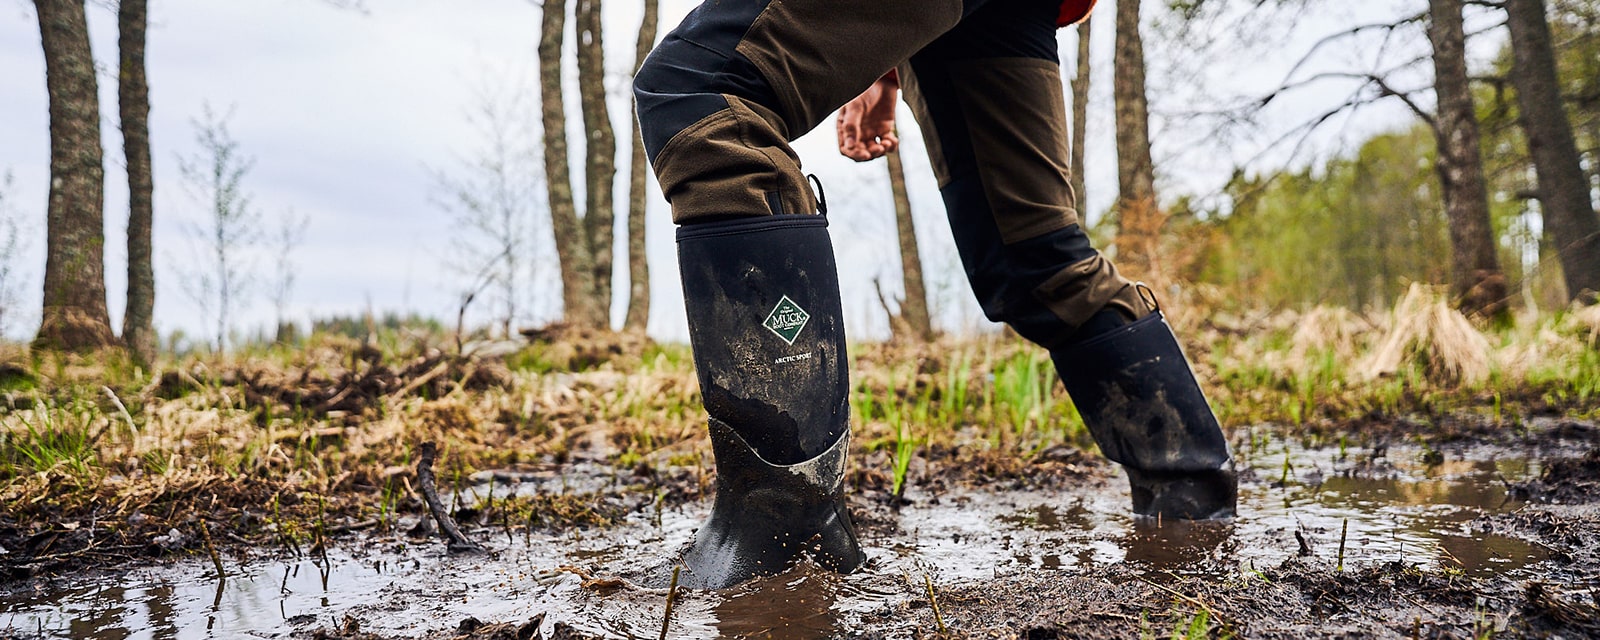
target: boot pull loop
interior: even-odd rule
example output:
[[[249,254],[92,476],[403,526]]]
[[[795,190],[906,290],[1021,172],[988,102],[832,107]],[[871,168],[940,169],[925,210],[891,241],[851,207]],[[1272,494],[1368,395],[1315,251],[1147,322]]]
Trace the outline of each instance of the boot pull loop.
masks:
[[[1142,301],[1148,306],[1150,311],[1160,313],[1162,310],[1159,303],[1152,289],[1145,283],[1141,281],[1134,284],[1137,293]]]
[[[818,213],[826,217],[828,210],[825,194],[819,178],[814,174],[807,174],[807,178],[814,187],[816,193]]]

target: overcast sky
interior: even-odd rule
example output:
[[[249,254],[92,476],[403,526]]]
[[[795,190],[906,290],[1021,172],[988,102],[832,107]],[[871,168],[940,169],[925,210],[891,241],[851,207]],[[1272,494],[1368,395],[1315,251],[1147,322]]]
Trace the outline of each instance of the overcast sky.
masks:
[[[254,164],[244,184],[268,222],[291,210],[310,219],[308,239],[293,256],[300,266],[289,317],[302,323],[327,315],[404,310],[450,319],[470,278],[452,269],[452,240],[461,237],[435,175],[458,175],[485,143],[468,118],[486,88],[522,97],[532,132],[536,132],[535,54],[541,10],[532,3],[513,0],[372,0],[368,14],[343,11],[312,0],[153,0],[147,53],[156,193],[157,327],[205,336],[198,309],[177,284],[194,251],[185,226],[199,220],[204,208],[182,188],[177,158],[195,154],[193,121],[207,104],[232,114],[230,129]],[[1164,43],[1150,41],[1158,164],[1166,192],[1213,193],[1235,163],[1256,157],[1259,148],[1216,137],[1172,117],[1210,97],[1240,94],[1277,83],[1306,41],[1346,24],[1398,15],[1391,2],[1351,2],[1272,39],[1285,48],[1218,67],[1182,58],[1161,61]],[[27,338],[37,326],[48,179],[48,107],[37,27],[30,3],[0,0],[0,173],[14,176],[3,204],[24,227],[25,250],[14,266],[20,281],[19,314],[4,328],[9,336]],[[836,154],[832,129],[826,125],[795,143],[808,170],[827,186],[851,336],[882,336],[886,327],[872,287],[876,277],[890,294],[900,290],[886,172],[882,161],[858,165]],[[943,325],[957,330],[985,327],[960,271],[919,135],[902,104],[906,162],[933,303]],[[107,283],[113,323],[119,328],[125,287],[126,188],[116,116],[116,29],[114,12],[90,4],[89,17],[100,83],[106,173]],[[648,235],[653,298],[650,332],[662,340],[686,337],[668,207],[652,183]],[[1087,212],[1103,212],[1115,196],[1108,65],[1099,65],[1092,99]],[[632,131],[625,90],[640,9],[629,1],[606,3],[607,63],[613,95],[612,118],[620,137]],[[1343,124],[1325,140],[1347,140],[1409,122],[1397,108],[1379,108]],[[1336,88],[1289,100],[1264,125],[1280,129],[1343,94]],[[547,322],[556,311],[558,289],[547,277],[526,296],[524,324]],[[252,331],[271,323],[273,310],[260,289],[240,317],[239,330]],[[1094,44],[1099,60],[1110,60],[1112,6],[1102,2]],[[672,28],[695,2],[662,1],[662,33]],[[548,238],[529,249],[546,276],[554,269]],[[1064,30],[1059,40],[1065,65],[1076,55],[1074,36]],[[625,207],[626,151],[618,175],[618,203]],[[1218,22],[1190,37],[1217,37],[1232,25]],[[579,125],[575,95],[567,111],[574,131]],[[1361,64],[1355,52],[1325,64]],[[256,265],[264,276],[271,267],[263,256]],[[543,212],[542,191],[533,204]]]

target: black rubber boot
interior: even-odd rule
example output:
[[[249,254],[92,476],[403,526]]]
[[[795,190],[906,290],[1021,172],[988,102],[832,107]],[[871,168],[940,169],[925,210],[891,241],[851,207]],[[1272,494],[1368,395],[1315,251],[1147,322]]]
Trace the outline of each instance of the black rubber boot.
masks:
[[[1130,479],[1134,513],[1170,519],[1208,519],[1233,517],[1237,504],[1237,480],[1227,442],[1163,314],[1152,305],[1152,314],[1051,353],[1058,372],[1096,443],[1108,458],[1123,465]]]
[[[841,492],[849,432],[849,386],[842,315],[835,262],[824,215],[775,215],[689,225],[678,229],[678,248],[692,347],[709,423],[718,474],[713,510],[687,555],[680,583],[695,588],[725,588],[757,576],[781,572],[804,552],[820,565],[841,572],[852,571],[864,562]]]

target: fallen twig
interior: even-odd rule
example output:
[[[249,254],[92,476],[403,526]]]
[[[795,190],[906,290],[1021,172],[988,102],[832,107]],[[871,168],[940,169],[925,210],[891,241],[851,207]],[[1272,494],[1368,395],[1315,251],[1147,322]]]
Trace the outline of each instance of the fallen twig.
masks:
[[[1348,533],[1348,517],[1343,522],[1339,546],[1338,555],[1337,566],[1336,570],[1340,572],[1344,571],[1344,562],[1346,545],[1346,541]]]
[[[328,533],[337,534],[367,529],[379,525],[380,521],[376,519],[369,519],[361,521],[337,525],[329,528]]]
[[[391,394],[391,397],[398,398],[403,397],[442,374],[448,371],[450,363],[445,361],[440,363],[422,375],[416,378],[406,385],[397,391]]]
[[[948,633],[946,627],[942,619],[942,614],[935,595],[934,586],[931,580],[931,576],[925,572],[924,575],[925,581],[925,585],[931,607],[934,614],[938,632],[942,634]]]
[[[662,627],[659,639],[664,640],[667,638],[673,609],[675,602],[680,574],[681,566],[674,566],[668,590]]]
[[[485,553],[485,548],[468,539],[462,534],[454,520],[445,509],[436,490],[432,466],[436,453],[436,446],[434,442],[429,441],[421,443],[417,471],[418,485],[431,514],[439,526],[441,534],[446,538],[448,550],[452,553]]]
[[[1196,597],[1192,597],[1173,589],[1146,579],[1141,578],[1142,581],[1151,586],[1166,592],[1201,609],[1209,614],[1211,618],[1225,627],[1229,626],[1224,617],[1212,607]]]
[[[225,580],[226,575],[219,554],[214,546],[208,523],[201,519],[199,526],[206,549],[215,567],[219,584]]]

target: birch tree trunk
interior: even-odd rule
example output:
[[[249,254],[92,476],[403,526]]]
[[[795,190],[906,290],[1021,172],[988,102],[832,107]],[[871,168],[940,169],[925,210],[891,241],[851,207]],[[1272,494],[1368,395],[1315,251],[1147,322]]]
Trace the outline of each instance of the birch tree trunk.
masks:
[[[1569,300],[1593,300],[1600,291],[1600,220],[1590,199],[1588,182],[1583,172],[1571,125],[1563,106],[1544,0],[1506,0],[1513,57],[1513,76],[1523,126],[1538,178],[1537,194],[1541,204],[1547,234],[1553,239],[1562,267]]]
[[[103,170],[99,120],[98,91],[83,0],[35,0],[46,66],[50,121],[50,184],[47,211],[47,251],[43,290],[42,322],[34,344],[39,347],[84,352],[116,343],[107,312],[104,276]]]
[[[1163,218],[1157,206],[1150,144],[1144,58],[1140,33],[1140,0],[1122,0],[1117,3],[1114,57],[1114,93],[1119,189],[1117,206],[1118,228],[1116,244],[1118,266],[1132,279],[1149,279],[1157,276],[1156,249]]]
[[[602,320],[598,304],[594,297],[594,265],[586,235],[576,213],[568,164],[568,152],[561,75],[561,53],[564,36],[566,0],[545,0],[538,49],[544,156],[548,202],[561,277],[565,321],[580,326],[599,326]]]
[[[646,209],[648,182],[648,162],[637,120],[638,116],[636,106],[633,111],[629,184],[629,204],[627,224],[628,242],[628,264],[630,291],[628,307],[624,323],[624,330],[642,332],[647,329],[650,309],[650,283],[646,249]],[[658,24],[658,0],[644,0],[644,12],[636,45],[636,61],[634,68],[635,75],[654,45]]]
[[[121,0],[118,13],[120,57],[118,91],[119,112],[129,189],[127,306],[123,321],[123,339],[137,360],[147,365],[155,359],[156,339],[153,327],[154,277],[152,255],[153,187],[148,119],[150,109],[145,60],[147,0]]]
[[[1462,0],[1431,0],[1428,36],[1432,47],[1438,108],[1433,126],[1438,148],[1436,171],[1439,177],[1451,244],[1451,291],[1463,311],[1501,319],[1507,311],[1507,281],[1499,265],[1489,211],[1489,204],[1480,151],[1480,132],[1466,68]]]
[[[614,180],[616,172],[616,141],[606,101],[601,0],[577,0],[576,18],[578,83],[583,123],[586,134],[585,155],[585,211],[583,225],[592,259],[593,285],[592,294],[599,309],[599,328],[609,328],[611,304],[614,226]]]

